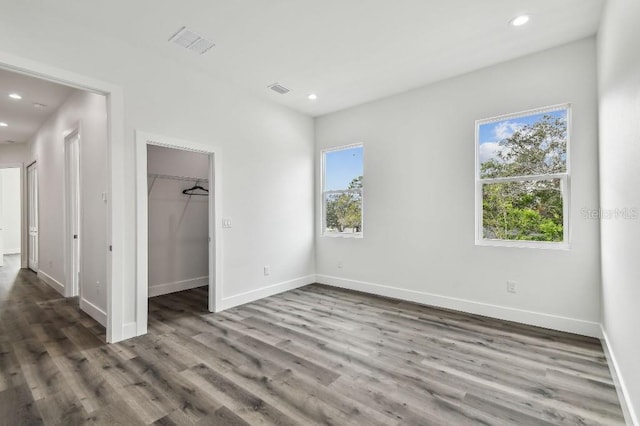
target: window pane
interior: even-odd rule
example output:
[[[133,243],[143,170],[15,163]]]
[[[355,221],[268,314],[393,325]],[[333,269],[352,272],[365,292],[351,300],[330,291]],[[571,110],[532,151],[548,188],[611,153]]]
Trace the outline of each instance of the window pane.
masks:
[[[560,178],[550,180],[524,181],[484,184],[482,188],[483,216],[483,239],[518,240],[557,242],[563,242],[563,201]]]
[[[506,118],[502,120],[478,124],[478,160],[480,164],[480,178],[487,178],[539,175],[566,172],[567,146],[567,108],[557,110],[531,114],[526,116]]]
[[[325,194],[325,234],[362,234],[362,193],[360,189],[356,191],[344,191]]]
[[[343,190],[358,188],[362,188],[363,162],[363,146],[359,146],[333,151],[329,151],[324,154],[325,168],[324,191]]]

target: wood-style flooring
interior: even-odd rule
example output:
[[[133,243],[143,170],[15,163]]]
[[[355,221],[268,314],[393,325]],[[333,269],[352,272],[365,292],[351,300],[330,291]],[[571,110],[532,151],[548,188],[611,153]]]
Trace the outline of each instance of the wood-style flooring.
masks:
[[[600,343],[593,339],[316,285],[311,285],[216,314],[206,312],[206,289],[196,289],[150,299],[149,334],[117,344],[104,344],[104,329],[78,309],[76,300],[66,300],[27,270],[17,271],[18,257],[7,257],[7,266],[0,268],[0,424],[5,425],[144,425],[268,425],[534,425],[624,424],[622,413]]]

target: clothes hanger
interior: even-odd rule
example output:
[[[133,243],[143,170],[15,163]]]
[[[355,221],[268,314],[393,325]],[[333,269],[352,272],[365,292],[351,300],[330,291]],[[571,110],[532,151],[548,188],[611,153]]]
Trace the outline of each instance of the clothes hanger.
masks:
[[[207,196],[209,195],[209,191],[201,186],[197,184],[192,187],[184,190],[181,192],[186,195],[190,195]]]

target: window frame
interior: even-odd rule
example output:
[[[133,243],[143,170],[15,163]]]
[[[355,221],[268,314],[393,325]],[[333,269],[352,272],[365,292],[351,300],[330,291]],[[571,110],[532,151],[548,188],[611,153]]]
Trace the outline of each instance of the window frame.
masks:
[[[320,231],[322,237],[339,238],[349,238],[364,239],[364,180],[364,143],[355,143],[346,145],[324,149],[320,151],[321,165],[320,164],[321,182],[320,194],[321,198]],[[359,190],[350,189],[338,190],[325,190],[326,180],[326,154],[332,152],[344,150],[353,148],[362,148],[362,163],[363,188]],[[361,231],[358,233],[327,233],[326,224],[327,194],[355,193],[360,192],[361,202]]]
[[[570,246],[570,157],[570,144],[572,132],[572,107],[570,103],[566,103],[538,108],[476,120],[475,125],[475,245],[482,246],[551,249],[569,250]],[[480,172],[479,139],[481,126],[487,124],[549,112],[559,111],[566,110],[567,131],[566,136],[566,169],[564,173],[558,173],[538,175],[501,177],[495,178],[480,178]],[[484,237],[483,220],[483,185],[488,184],[548,180],[556,180],[560,180],[560,187],[563,203],[563,240],[558,242],[523,240],[489,239]]]

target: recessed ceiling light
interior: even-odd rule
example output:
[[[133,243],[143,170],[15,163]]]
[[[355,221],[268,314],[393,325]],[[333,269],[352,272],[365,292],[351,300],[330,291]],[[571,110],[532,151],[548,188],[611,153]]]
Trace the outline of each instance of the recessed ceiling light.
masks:
[[[0,122],[0,127],[8,127],[8,124],[4,122]]]
[[[35,102],[34,101],[33,106],[36,108],[45,108],[46,106],[46,105],[41,103]]]
[[[9,94],[9,97],[13,99],[18,100],[22,99],[22,96],[16,93],[13,93]]]
[[[317,100],[318,96],[314,93],[312,93],[308,95],[308,99],[311,100]]]
[[[529,22],[531,16],[527,15],[519,15],[510,21],[510,24],[515,27],[518,27],[524,25]]]

